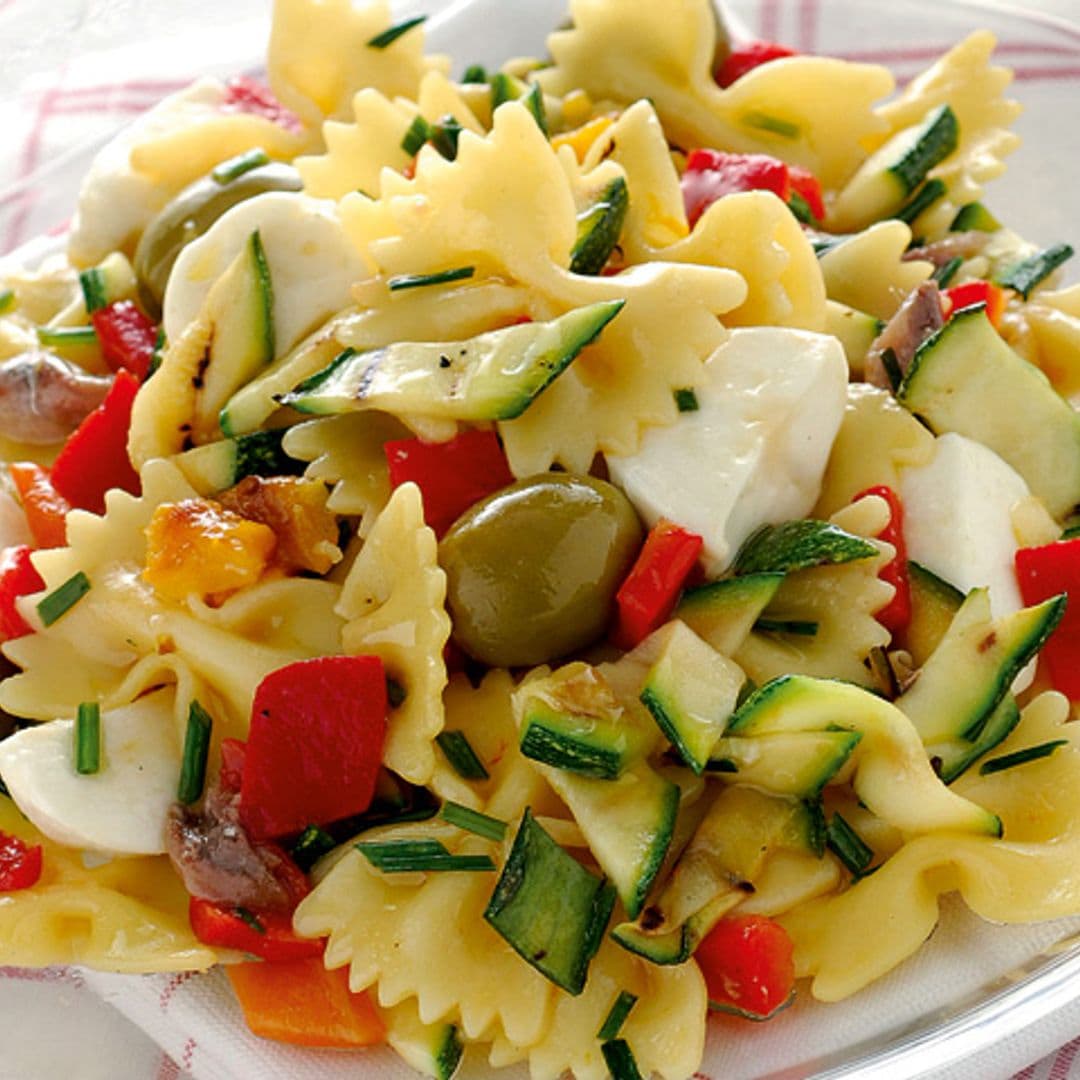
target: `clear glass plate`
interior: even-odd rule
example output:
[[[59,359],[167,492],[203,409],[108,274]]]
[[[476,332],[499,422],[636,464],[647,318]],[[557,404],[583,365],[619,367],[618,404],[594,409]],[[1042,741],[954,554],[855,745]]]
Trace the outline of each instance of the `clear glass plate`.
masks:
[[[853,1000],[835,1005],[816,1004],[804,992],[794,1007],[760,1027],[717,1017],[711,1027],[704,1072],[717,1078],[1004,1076],[1080,1029],[1080,919],[1027,927],[992,927],[970,918],[959,903],[945,902],[940,927],[916,956]],[[1024,139],[1005,176],[991,185],[986,199],[995,214],[1038,244],[1080,240],[1080,187],[1074,180],[1080,157],[1080,28],[1061,17],[1075,10],[1076,0],[1045,0],[1040,12],[973,0],[797,0],[733,0],[733,13],[753,34],[780,40],[804,51],[886,63],[903,82],[973,28],[988,27],[1000,38],[999,61],[1017,70],[1013,92],[1026,108],[1016,128]],[[265,37],[267,4],[253,0],[178,5],[118,0],[53,0],[48,27],[41,26],[41,2],[0,2],[0,122],[38,106],[49,68],[65,67],[69,83],[94,70],[122,72],[128,85],[172,77],[172,69],[147,71],[147,58],[166,32],[175,71],[228,73],[256,66]],[[510,55],[540,53],[545,34],[564,17],[564,0],[449,0],[417,3],[396,4],[403,13],[438,10],[428,25],[433,47],[454,56],[459,69],[467,62],[496,63]],[[123,109],[100,116],[63,150],[0,189],[0,214],[13,205],[26,206],[27,236],[61,224],[71,214],[78,183],[97,148],[123,119]],[[383,1058],[359,1058],[356,1075],[403,1075]]]

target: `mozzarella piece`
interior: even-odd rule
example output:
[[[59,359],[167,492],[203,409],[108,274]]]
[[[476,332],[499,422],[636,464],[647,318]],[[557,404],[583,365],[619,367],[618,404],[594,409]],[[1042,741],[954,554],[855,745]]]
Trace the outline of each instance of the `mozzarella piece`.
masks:
[[[169,341],[179,340],[184,329],[197,318],[213,284],[227,270],[253,232],[258,230],[272,280],[276,357],[284,356],[301,338],[351,302],[351,284],[368,276],[360,256],[342,227],[334,202],[286,192],[271,192],[246,200],[230,209],[202,236],[184,248],[173,267],[164,299],[165,332]]]
[[[154,216],[186,182],[186,176],[173,184],[160,183],[133,169],[130,158],[134,147],[164,133],[191,123],[193,118],[219,106],[225,97],[225,85],[214,78],[204,78],[169,96],[107,143],[97,155],[81,186],[69,243],[72,259],[78,265],[92,265],[113,251],[129,248]]]
[[[703,537],[707,572],[716,575],[726,568],[744,541],[761,526],[807,516],[819,496],[824,470],[845,409],[848,368],[842,348],[834,337],[786,328],[753,327],[733,330],[725,343],[704,363],[702,384],[695,387],[699,410],[681,414],[675,424],[647,431],[637,452],[626,456],[608,455],[609,472],[650,526],[664,517]]]
[[[165,828],[169,809],[176,797],[181,758],[173,717],[173,691],[165,689],[146,696],[129,705],[101,714],[102,762],[98,774],[78,775],[73,764],[74,720],[55,720],[25,729],[0,742],[0,775],[21,812],[46,836],[63,845],[86,850],[129,855],[162,853],[165,849]]]

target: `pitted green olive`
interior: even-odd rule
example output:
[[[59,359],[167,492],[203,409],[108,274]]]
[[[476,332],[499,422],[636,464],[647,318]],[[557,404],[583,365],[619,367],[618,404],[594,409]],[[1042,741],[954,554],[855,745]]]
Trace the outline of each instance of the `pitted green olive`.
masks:
[[[224,183],[207,175],[186,187],[154,217],[143,232],[134,256],[134,269],[140,282],[142,299],[153,315],[159,313],[169,275],[178,255],[185,245],[203,234],[231,207],[251,197],[271,191],[299,191],[303,187],[300,175],[290,164],[272,162],[249,170]]]
[[[550,473],[518,481],[481,501],[459,518],[441,542],[439,558],[448,578],[447,600],[457,643],[474,658],[495,666],[532,665],[550,661],[593,643],[604,632],[612,612],[614,595],[640,548],[643,533],[635,511],[624,495],[610,483],[586,476]]]

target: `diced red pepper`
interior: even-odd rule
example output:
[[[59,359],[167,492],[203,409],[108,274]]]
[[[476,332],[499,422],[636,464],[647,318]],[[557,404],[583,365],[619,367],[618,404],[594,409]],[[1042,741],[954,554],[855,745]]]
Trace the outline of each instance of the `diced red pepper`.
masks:
[[[0,892],[10,892],[32,887],[40,878],[43,865],[42,845],[28,845],[19,838],[0,831]]]
[[[999,326],[1006,304],[1006,292],[993,283],[983,280],[973,280],[946,289],[943,294],[947,304],[945,314],[949,316],[960,310],[979,304],[985,304],[987,317],[995,328]]]
[[[1080,701],[1080,537],[1016,551],[1015,562],[1019,587],[1025,604],[1031,606],[1063,593],[1069,595],[1062,619],[1043,647],[1041,657],[1045,660],[1053,687],[1074,701]]]
[[[757,1020],[765,1020],[790,1002],[794,993],[795,976],[792,940],[780,924],[765,916],[747,915],[722,919],[698,945],[694,955],[704,978],[711,1007]]]
[[[895,557],[879,570],[878,577],[894,587],[894,595],[891,601],[875,614],[875,618],[895,637],[905,630],[911,619],[911,594],[907,563],[906,547],[903,534],[903,508],[900,498],[893,489],[885,485],[879,485],[859,493],[854,501],[867,496],[878,496],[887,502],[890,512],[889,524],[876,537],[894,546]]]
[[[240,818],[253,839],[264,840],[300,831],[310,824],[323,824],[363,812],[371,804],[382,756],[388,705],[385,673],[381,659],[374,656],[329,656],[294,663],[267,675],[256,690],[241,782]]]
[[[118,301],[92,313],[91,318],[106,362],[113,371],[127,370],[141,381],[145,380],[150,371],[157,340],[157,326],[131,301]]]
[[[616,594],[617,622],[612,640],[621,648],[630,649],[637,645],[668,618],[688,577],[695,567],[703,545],[702,537],[668,521],[662,519],[650,532],[634,565]]]
[[[512,483],[514,479],[497,435],[491,431],[472,430],[464,432],[443,443],[428,443],[415,438],[386,442],[384,449],[388,463],[391,483],[394,488],[411,480],[420,488],[426,522],[440,538],[465,510],[488,495]]]
[[[268,86],[246,76],[239,76],[229,80],[226,86],[226,95],[222,105],[222,110],[248,113],[260,116],[293,133],[302,133],[303,125],[298,116],[279,101]]]
[[[103,403],[89,415],[69,438],[60,452],[52,468],[52,481],[57,491],[74,506],[100,514],[105,510],[104,496],[109,489],[120,488],[133,494],[140,493],[139,476],[131,464],[127,451],[127,442],[133,404],[140,385],[138,378],[127,371],[119,371]]]
[[[825,208],[821,186],[816,177],[809,171],[799,166],[789,165],[788,168],[791,191],[801,196],[806,202],[815,219],[819,221],[823,220],[825,216]]]
[[[291,913],[279,912],[250,912],[237,907],[193,897],[189,903],[189,923],[199,941],[215,947],[232,949],[248,953],[269,962],[288,962],[322,955],[325,945],[324,940],[299,938],[293,931]]]
[[[768,155],[730,153],[709,149],[695,149],[688,156],[686,169],[680,182],[687,216],[691,228],[708,207],[725,195],[756,190],[771,191],[786,202],[791,191],[789,169],[785,163]]]
[[[48,470],[38,464],[30,462],[19,462],[9,465],[9,473],[16,489],[29,527],[38,548],[54,548],[66,545],[66,516],[72,506],[55,488]]]
[[[734,45],[714,75],[716,82],[723,88],[727,88],[738,79],[752,69],[774,60],[797,55],[795,51],[777,43],[763,40],[753,40]]]
[[[26,544],[0,549],[0,642],[16,639],[32,632],[32,628],[27,624],[16,608],[15,601],[20,597],[40,591],[45,588],[45,583],[30,561],[31,550]]]

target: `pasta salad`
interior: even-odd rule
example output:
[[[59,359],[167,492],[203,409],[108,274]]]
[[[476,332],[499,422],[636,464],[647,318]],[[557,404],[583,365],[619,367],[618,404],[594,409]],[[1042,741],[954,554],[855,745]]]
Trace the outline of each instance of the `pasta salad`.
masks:
[[[253,1032],[308,1047],[390,1046],[421,1073],[449,1079],[467,1054],[542,1077],[691,1077],[701,1064],[710,1009],[763,1021],[803,994],[830,1003],[856,994],[919,950],[951,892],[985,920],[1017,924],[1080,914],[1080,745],[1070,719],[1080,692],[1080,287],[1059,287],[1069,244],[1037,248],[996,219],[983,194],[1016,145],[1008,71],[993,64],[993,35],[975,32],[899,91],[886,68],[730,39],[707,0],[575,0],[542,59],[466,68],[426,52],[423,18],[394,22],[387,2],[275,0],[266,79],[201,80],[164,101],[100,152],[82,186],[66,253],[0,280],[0,964],[74,963],[131,974],[225,968]]]

